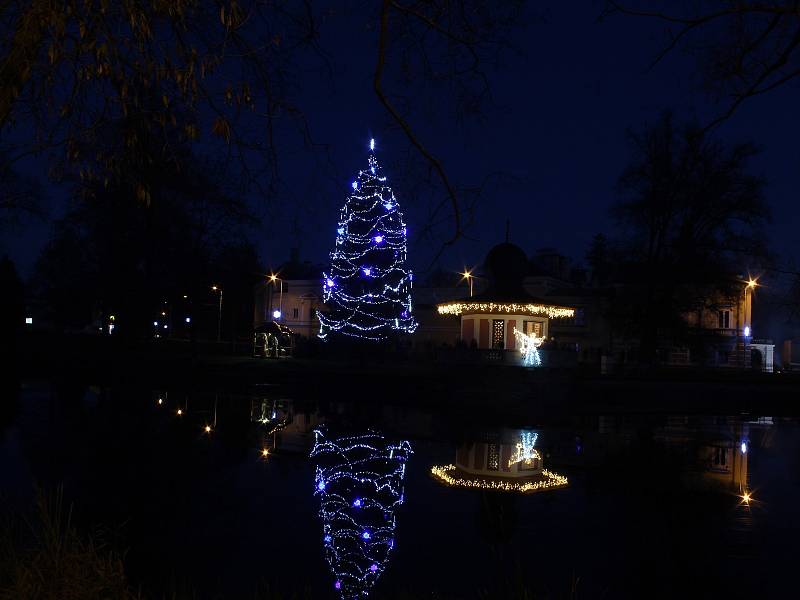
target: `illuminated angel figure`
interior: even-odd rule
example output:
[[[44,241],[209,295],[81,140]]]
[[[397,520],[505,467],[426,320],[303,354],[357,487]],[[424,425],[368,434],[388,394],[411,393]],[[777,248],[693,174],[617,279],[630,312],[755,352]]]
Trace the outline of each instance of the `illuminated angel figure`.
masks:
[[[514,334],[521,353],[524,357],[523,362],[524,366],[531,366],[536,367],[541,366],[542,362],[538,349],[544,342],[544,338],[536,336],[533,332],[525,334],[514,328]]]
[[[316,466],[315,495],[319,497],[325,554],[334,578],[333,586],[343,600],[366,598],[387,565],[394,543],[396,522],[394,514],[403,501],[403,482],[406,462],[412,451],[408,441],[390,441],[374,430],[354,435],[334,435],[324,427],[315,430],[315,443],[310,455]]]

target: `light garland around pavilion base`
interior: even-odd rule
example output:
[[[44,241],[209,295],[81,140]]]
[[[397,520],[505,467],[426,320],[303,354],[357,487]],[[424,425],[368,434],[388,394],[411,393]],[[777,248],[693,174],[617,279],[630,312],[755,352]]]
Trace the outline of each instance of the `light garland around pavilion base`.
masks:
[[[539,337],[533,332],[526,334],[514,328],[513,332],[519,347],[520,352],[523,356],[523,362],[524,366],[538,367],[542,365],[541,357],[537,349],[544,343],[544,337]]]
[[[550,318],[570,318],[575,316],[575,309],[571,308],[548,305],[527,303],[461,302],[456,301],[436,306],[440,315],[457,315],[475,313],[484,313],[488,314],[495,313],[545,315]]]
[[[545,469],[541,471],[544,479],[533,481],[507,481],[486,478],[461,476],[456,473],[457,466],[451,464],[441,466],[435,466],[431,467],[431,473],[434,478],[447,485],[455,487],[523,493],[529,493],[566,487],[568,483],[567,477],[553,473]]]

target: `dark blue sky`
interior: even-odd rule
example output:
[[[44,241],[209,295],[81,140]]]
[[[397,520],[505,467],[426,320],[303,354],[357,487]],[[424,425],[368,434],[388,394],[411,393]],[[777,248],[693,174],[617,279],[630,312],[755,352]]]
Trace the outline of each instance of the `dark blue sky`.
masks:
[[[551,3],[543,23],[535,19],[516,32],[513,41],[521,54],[505,53],[501,68],[489,71],[494,99],[481,120],[460,121],[448,111],[445,96],[432,118],[415,114],[411,122],[424,144],[443,161],[452,179],[460,186],[478,185],[493,174],[476,209],[475,224],[459,244],[440,258],[441,267],[457,269],[478,264],[490,246],[503,239],[506,219],[511,220],[511,238],[529,253],[547,245],[579,260],[595,232],[613,232],[606,211],[615,197],[614,183],[630,158],[625,131],[655,121],[663,109],[672,109],[678,117],[708,121],[723,109],[701,91],[694,58],[676,51],[652,71],[647,68],[665,40],[662,23],[619,16],[597,24],[600,2],[587,2],[580,6]],[[312,66],[297,79],[296,101],[304,111],[315,139],[330,146],[331,166],[323,170],[324,160],[288,138],[280,160],[281,175],[290,185],[269,205],[254,201],[265,222],[251,233],[266,265],[282,263],[292,246],[299,245],[303,258],[323,261],[333,242],[338,211],[356,171],[366,165],[368,138],[376,137],[378,151],[410,227],[409,257],[416,269],[427,266],[436,245],[415,236],[425,222],[433,198],[409,198],[398,164],[409,148],[401,132],[387,127],[388,120],[372,90],[377,35],[358,15],[323,25],[321,44],[331,59],[333,78]],[[734,116],[715,131],[725,141],[754,140],[763,150],[751,169],[769,179],[767,195],[774,217],[769,229],[771,249],[787,259],[800,257],[800,194],[800,118],[800,87],[796,83],[745,103]],[[26,275],[49,232],[48,224],[40,224],[13,232],[4,243]],[[64,193],[53,189],[52,214],[57,215]],[[29,163],[24,169],[43,177],[43,163]]]

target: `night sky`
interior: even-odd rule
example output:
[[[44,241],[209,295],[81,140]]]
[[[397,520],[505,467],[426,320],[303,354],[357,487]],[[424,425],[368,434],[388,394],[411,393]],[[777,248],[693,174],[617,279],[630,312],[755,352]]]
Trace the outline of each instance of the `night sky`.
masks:
[[[506,219],[511,221],[511,239],[531,254],[539,247],[553,247],[580,262],[594,233],[614,234],[606,211],[615,197],[615,181],[631,157],[625,131],[655,122],[663,109],[672,109],[680,120],[693,119],[706,123],[724,109],[703,92],[695,58],[677,50],[651,71],[647,68],[665,41],[663,23],[619,16],[596,23],[602,3],[588,2],[571,10],[552,2],[541,20],[532,13],[511,41],[520,53],[505,52],[499,69],[487,67],[492,86],[492,102],[481,119],[459,120],[444,105],[427,117],[419,110],[410,120],[421,140],[443,161],[451,178],[461,187],[487,183],[466,238],[442,256],[438,264],[452,270],[479,264],[489,247],[504,239]],[[427,268],[438,244],[418,236],[434,198],[408,197],[398,164],[409,150],[405,137],[389,121],[372,90],[377,33],[364,25],[367,19],[358,14],[321,24],[321,42],[332,67],[331,77],[311,57],[298,74],[294,98],[305,113],[315,140],[329,146],[331,162],[307,149],[288,133],[278,168],[285,185],[278,198],[267,205],[260,199],[251,200],[264,224],[250,232],[266,266],[278,265],[288,257],[290,247],[298,246],[302,259],[324,261],[334,241],[337,216],[357,169],[366,167],[368,140],[375,136],[379,156],[410,226],[409,258],[416,270]],[[729,142],[752,140],[763,149],[751,170],[768,178],[767,197],[774,215],[769,229],[770,247],[785,263],[800,259],[800,212],[797,208],[800,158],[799,85],[795,83],[746,102],[715,134]],[[35,259],[49,233],[50,224],[40,222],[14,231],[2,242],[24,275],[29,275]],[[56,217],[64,205],[65,190],[48,184],[50,215]],[[44,179],[45,159],[24,163],[23,170]],[[441,241],[452,229],[446,224],[440,227]]]

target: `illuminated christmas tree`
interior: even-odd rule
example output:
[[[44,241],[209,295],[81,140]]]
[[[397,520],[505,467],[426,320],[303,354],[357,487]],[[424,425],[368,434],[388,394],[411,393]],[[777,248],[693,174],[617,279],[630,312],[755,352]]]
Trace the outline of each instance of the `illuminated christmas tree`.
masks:
[[[345,600],[366,597],[386,567],[394,542],[396,522],[395,511],[403,502],[403,482],[406,462],[412,451],[408,441],[392,442],[375,432],[346,436],[333,436],[324,428],[315,431],[315,443],[310,455],[316,464],[315,493],[320,499],[320,515],[323,525],[323,539],[325,554],[334,578],[333,586]]]
[[[320,337],[324,339],[333,333],[371,340],[385,340],[393,331],[411,333],[416,329],[417,324],[412,314],[411,294],[413,274],[405,268],[407,245],[407,229],[393,193],[374,155],[374,140],[371,140],[368,169],[359,172],[358,178],[351,184],[353,189],[340,213],[334,250],[330,253],[331,263],[329,271],[323,273],[323,294],[327,312],[317,312],[320,320]]]

